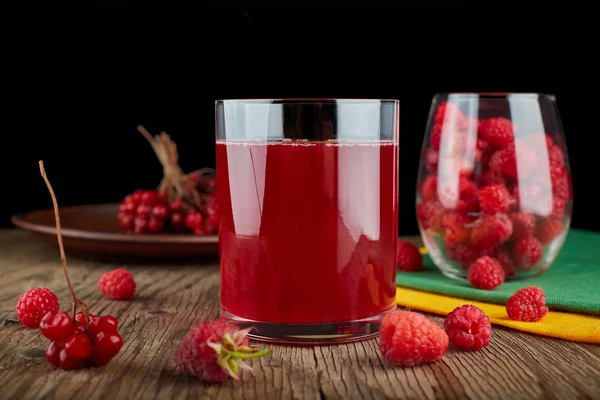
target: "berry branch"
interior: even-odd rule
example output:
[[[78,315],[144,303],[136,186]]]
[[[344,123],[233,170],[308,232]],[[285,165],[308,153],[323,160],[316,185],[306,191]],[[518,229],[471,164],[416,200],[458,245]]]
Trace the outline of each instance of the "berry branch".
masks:
[[[59,249],[60,253],[61,261],[68,286],[73,298],[72,311],[72,319],[75,323],[76,307],[77,305],[84,314],[86,326],[89,322],[89,311],[87,306],[84,302],[77,298],[74,288],[70,279],[69,273],[62,237],[58,205],[55,194],[45,171],[43,161],[39,160],[39,166],[41,175],[45,182],[50,194],[53,204]]]

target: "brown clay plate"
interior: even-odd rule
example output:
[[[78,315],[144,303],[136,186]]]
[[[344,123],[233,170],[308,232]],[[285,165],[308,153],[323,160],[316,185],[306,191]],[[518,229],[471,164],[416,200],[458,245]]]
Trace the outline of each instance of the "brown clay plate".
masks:
[[[188,260],[200,258],[212,258],[218,256],[218,235],[164,234],[149,234],[145,235],[129,234],[122,231],[117,223],[118,204],[100,204],[64,207],[59,209],[63,241],[67,255],[104,260],[124,259],[157,260]],[[54,214],[53,209],[45,209],[23,214],[14,215],[11,219],[12,223],[21,228],[31,232],[46,242],[58,246],[57,241]]]

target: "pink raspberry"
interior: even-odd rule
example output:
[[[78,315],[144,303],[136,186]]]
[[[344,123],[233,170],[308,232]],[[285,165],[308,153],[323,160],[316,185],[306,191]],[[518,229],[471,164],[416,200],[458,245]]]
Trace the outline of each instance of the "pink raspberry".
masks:
[[[487,346],[490,341],[492,327],[488,316],[480,309],[473,305],[467,304],[456,308],[446,316],[444,323],[445,330],[449,338],[449,342],[456,348],[463,351],[477,351]]]
[[[535,233],[536,225],[536,219],[534,215],[529,212],[522,211],[520,212],[513,213],[509,215],[509,217],[513,226],[513,230],[512,239],[519,239],[526,238],[531,236]]]
[[[411,243],[403,240],[399,240],[397,244],[397,269],[403,271],[411,272],[421,270],[423,263],[423,257],[417,247]]]
[[[492,290],[500,286],[504,283],[505,275],[502,266],[494,259],[488,256],[484,256],[476,260],[469,269],[467,279],[476,288],[484,290]]]
[[[180,343],[175,354],[175,361],[184,373],[201,379],[208,382],[224,382],[231,378],[239,380],[238,369],[248,367],[243,360],[247,358],[256,358],[268,354],[268,349],[257,352],[250,347],[250,342],[247,336],[249,329],[241,330],[237,327],[225,322],[215,321],[201,324],[193,328],[188,332]],[[243,356],[236,355],[231,353],[243,354]]]
[[[421,314],[414,312],[397,310],[390,313],[383,319],[380,329],[380,351],[384,358],[394,365],[407,367],[425,363],[435,362],[443,357],[448,348],[448,336],[444,330]]]
[[[550,220],[543,221],[539,224],[536,231],[536,235],[542,245],[548,245],[562,233],[565,229],[562,221],[555,219],[548,219]]]
[[[503,148],[513,143],[514,137],[514,127],[511,121],[505,118],[499,117],[494,117],[481,120],[478,127],[478,134],[493,147],[498,148]]]
[[[136,284],[132,274],[124,268],[117,268],[102,275],[98,283],[98,288],[100,292],[107,296],[117,300],[125,300],[130,298],[134,295],[136,288]]]
[[[50,312],[54,313],[59,310],[59,304],[57,296],[53,292],[46,288],[32,288],[21,295],[16,305],[16,309],[15,309],[19,322],[24,325],[31,328],[37,328],[45,315]]]
[[[517,240],[514,244],[513,249],[513,258],[519,267],[525,269],[532,269],[541,259],[543,250],[540,241],[534,237],[528,237]]]
[[[505,242],[512,234],[513,228],[512,223],[506,214],[484,214],[473,224],[471,236],[471,240],[474,245],[482,247],[490,247],[497,246]]]
[[[499,212],[505,212],[509,209],[511,202],[511,195],[504,185],[496,184],[488,185],[479,189],[477,193],[481,209],[483,212],[491,214]]]
[[[531,286],[520,289],[514,294],[509,299],[506,306],[506,310],[509,317],[514,320],[529,322],[534,322],[543,318],[549,311],[547,306],[545,305],[546,295],[540,287]]]

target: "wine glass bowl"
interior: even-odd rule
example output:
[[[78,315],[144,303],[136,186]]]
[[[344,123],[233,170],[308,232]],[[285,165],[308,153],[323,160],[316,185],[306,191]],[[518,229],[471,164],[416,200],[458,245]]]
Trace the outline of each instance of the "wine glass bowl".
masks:
[[[562,247],[570,225],[573,201],[570,169],[563,129],[554,96],[535,93],[440,93],[435,96],[431,106],[422,149],[416,191],[416,211],[421,236],[435,265],[448,277],[466,279],[468,269],[473,262],[483,256],[492,257],[502,265],[507,280],[524,279],[540,275],[551,265]]]

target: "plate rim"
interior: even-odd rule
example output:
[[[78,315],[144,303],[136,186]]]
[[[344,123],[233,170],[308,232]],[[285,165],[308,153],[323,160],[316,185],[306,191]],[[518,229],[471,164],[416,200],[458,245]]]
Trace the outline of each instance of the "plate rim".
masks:
[[[213,234],[209,235],[199,235],[168,233],[170,234],[133,234],[113,232],[102,232],[60,227],[62,236],[66,238],[129,243],[142,243],[149,244],[153,243],[170,244],[214,244],[218,243],[218,235]],[[30,232],[46,234],[56,236],[57,232],[56,227],[33,223],[28,221],[26,217],[34,213],[54,211],[50,208],[31,211],[26,213],[16,213],[10,217],[10,221],[19,228]],[[99,206],[113,206],[118,207],[118,203],[102,203],[98,204],[89,204],[59,207],[59,210]]]

